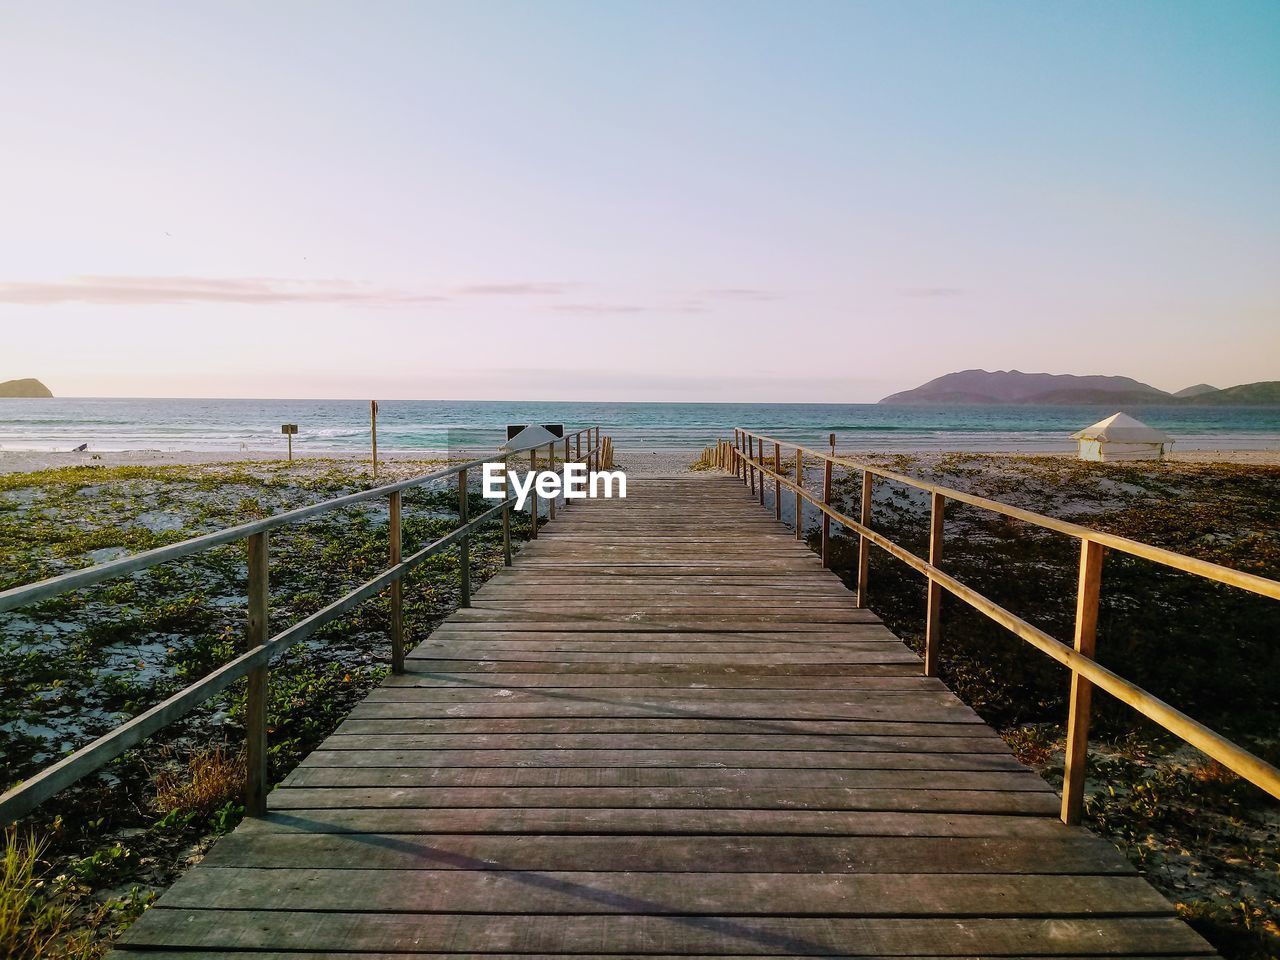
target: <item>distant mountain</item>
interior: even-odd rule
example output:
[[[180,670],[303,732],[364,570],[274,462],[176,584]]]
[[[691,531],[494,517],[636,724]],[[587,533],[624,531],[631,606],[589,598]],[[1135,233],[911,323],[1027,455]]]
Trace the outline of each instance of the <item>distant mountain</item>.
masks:
[[[1117,376],[1024,373],[1016,370],[1004,371],[967,370],[942,376],[914,389],[894,394],[879,401],[888,404],[1116,404],[1171,402],[1171,394],[1130,378]]]
[[[1254,405],[1261,406],[1280,405],[1280,381],[1263,381],[1254,383],[1240,385],[1194,396],[1188,402],[1195,405],[1239,405],[1243,406]]]
[[[0,398],[50,398],[54,395],[43,383],[33,378],[27,378],[0,382]]]
[[[1182,399],[1188,399],[1205,394],[1220,392],[1221,389],[1208,384],[1200,383],[1202,384],[1193,385],[1173,393],[1172,396]]]

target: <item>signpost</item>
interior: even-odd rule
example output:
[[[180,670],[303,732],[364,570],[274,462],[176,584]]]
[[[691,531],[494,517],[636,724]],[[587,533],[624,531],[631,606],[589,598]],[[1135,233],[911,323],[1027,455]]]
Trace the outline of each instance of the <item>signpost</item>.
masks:
[[[298,430],[297,424],[286,423],[281,425],[281,430],[282,434],[286,435],[288,439],[288,461],[292,463],[292,437],[297,434]]]

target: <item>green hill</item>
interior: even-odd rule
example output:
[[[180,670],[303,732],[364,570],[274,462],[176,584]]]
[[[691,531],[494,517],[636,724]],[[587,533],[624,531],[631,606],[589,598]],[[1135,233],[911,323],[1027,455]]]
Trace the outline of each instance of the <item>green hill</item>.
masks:
[[[27,378],[0,382],[0,398],[50,398],[54,395],[45,385],[35,378]]]
[[[1209,393],[1205,393],[1195,396],[1186,402],[1197,405],[1280,405],[1280,381],[1262,381],[1253,383],[1239,385]]]

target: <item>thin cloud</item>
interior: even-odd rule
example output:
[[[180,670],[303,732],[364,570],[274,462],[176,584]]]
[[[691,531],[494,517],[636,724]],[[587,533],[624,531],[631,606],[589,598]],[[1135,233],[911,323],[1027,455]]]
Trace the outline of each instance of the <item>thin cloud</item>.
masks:
[[[727,287],[725,288],[712,288],[700,291],[698,295],[713,299],[760,302],[781,300],[784,295],[780,292],[766,289],[739,287]]]
[[[619,315],[649,313],[673,313],[688,314],[705,312],[705,307],[699,304],[693,303],[670,305],[627,303],[565,303],[554,305],[551,309],[559,312],[594,315]]]
[[[278,304],[296,303],[313,304],[416,305],[443,302],[449,298],[437,293],[388,290],[342,281],[306,281],[277,278],[231,278],[86,276],[62,282],[0,282],[0,302],[30,305],[47,305],[75,302],[103,305],[149,305],[207,303]]]
[[[577,284],[552,282],[515,282],[513,283],[488,283],[464,285],[453,289],[454,293],[464,296],[474,295],[489,296],[557,296],[576,290]]]
[[[966,291],[961,288],[953,287],[939,286],[935,287],[921,287],[902,289],[899,294],[905,297],[920,298],[942,298],[957,297],[965,295]]]

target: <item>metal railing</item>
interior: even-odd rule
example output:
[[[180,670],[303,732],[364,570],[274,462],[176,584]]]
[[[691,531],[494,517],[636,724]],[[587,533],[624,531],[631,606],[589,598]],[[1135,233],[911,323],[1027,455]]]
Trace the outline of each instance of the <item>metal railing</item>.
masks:
[[[461,606],[470,605],[470,534],[501,515],[504,563],[512,564],[510,515],[514,502],[510,497],[472,518],[467,513],[467,471],[523,452],[530,454],[530,469],[537,469],[539,449],[546,450],[548,462],[554,464],[559,442],[540,448],[507,451],[487,460],[472,460],[424,475],[347,495],[62,575],[0,592],[0,614],[156,565],[191,556],[228,543],[245,541],[248,573],[248,617],[245,652],[175,694],[77,750],[0,796],[0,824],[11,822],[188,713],[241,678],[247,678],[246,721],[246,814],[257,817],[265,813],[268,788],[267,737],[268,666],[273,657],[390,587],[390,631],[392,671],[404,672],[402,582],[405,575],[427,559],[457,544],[460,552]],[[269,532],[336,509],[384,497],[389,499],[389,568],[275,636],[269,636]],[[402,554],[402,491],[457,476],[460,526],[405,558]],[[575,462],[586,462],[589,469],[600,469],[608,440],[597,425],[563,437],[563,458]],[[530,496],[531,536],[536,538],[540,506],[536,493]],[[554,499],[548,504],[548,518],[555,519]]]
[[[854,580],[857,606],[866,607],[871,547],[878,547],[925,576],[928,583],[925,635],[924,674],[937,676],[942,592],[950,593],[1071,670],[1071,678],[1061,818],[1071,825],[1081,820],[1093,687],[1103,690],[1273,796],[1280,799],[1280,770],[1094,660],[1103,558],[1106,549],[1120,552],[1273,599],[1280,599],[1280,582],[1033,512],[758,433],[736,427],[733,440],[720,440],[705,456],[720,469],[737,474],[763,504],[766,480],[774,482],[775,517],[782,519],[781,490],[785,488],[795,494],[795,536],[801,537],[801,504],[806,501],[821,512],[821,553],[823,566],[831,567],[831,524],[833,520],[859,535]],[[940,569],[946,500],[957,501],[1081,540],[1073,645],[1063,643]],[[916,555],[872,529],[872,495],[876,479],[899,483],[931,494],[928,560]],[[850,517],[831,506],[832,472],[835,465],[862,473],[860,517]],[[803,485],[806,457],[824,465],[820,496]],[[784,474],[782,448],[794,450],[794,479]],[[765,443],[772,444],[772,457],[766,460]]]

